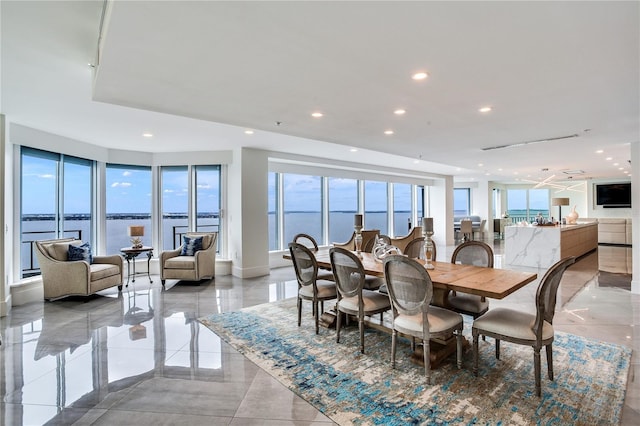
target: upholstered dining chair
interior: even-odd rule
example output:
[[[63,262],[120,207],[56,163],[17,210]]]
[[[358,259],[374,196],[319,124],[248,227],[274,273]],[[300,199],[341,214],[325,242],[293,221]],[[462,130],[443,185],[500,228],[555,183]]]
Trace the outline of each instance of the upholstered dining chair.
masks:
[[[410,258],[415,259],[422,257],[424,257],[424,237],[420,237],[412,240],[407,244],[403,253],[405,255]]]
[[[373,229],[369,230],[362,230],[361,232],[362,240],[361,251],[365,252],[364,248],[368,246],[371,240],[374,240],[376,235],[380,235],[380,231],[377,229]],[[336,247],[344,248],[348,250],[355,250],[355,231],[347,242],[341,243],[333,243],[333,246]]]
[[[494,264],[494,253],[491,247],[486,243],[479,241],[466,241],[456,247],[452,255],[451,263],[456,264],[462,264],[493,268]],[[460,313],[472,316],[474,319],[485,313],[489,308],[489,303],[485,297],[453,291],[447,296],[448,308]]]
[[[532,346],[534,351],[534,361],[536,396],[541,397],[541,369],[540,350],[544,346],[546,350],[548,376],[550,380],[554,381],[552,345],[554,338],[553,320],[555,312],[557,290],[561,279],[566,269],[575,262],[575,257],[568,257],[559,261],[548,269],[539,284],[536,294],[536,313],[532,314],[520,311],[504,308],[495,308],[474,320],[472,330],[474,359],[473,370],[474,376],[478,375],[479,352],[478,348],[479,344],[478,339],[480,335],[495,337],[495,353],[496,359],[500,359],[500,340],[517,344]]]
[[[360,260],[353,252],[340,248],[331,248],[330,253],[330,259],[337,289],[337,298],[336,309],[337,313],[336,332],[336,342],[340,343],[340,337],[342,317],[341,313],[354,316],[358,319],[360,338],[360,350],[362,354],[365,350],[364,335],[364,316],[370,316],[380,313],[382,318],[382,314],[390,309],[390,300],[386,295],[365,288],[365,274],[363,266]]]
[[[459,231],[462,236],[462,240],[464,241],[468,241],[473,239],[473,230],[472,221],[470,220],[464,219],[466,220],[461,220],[460,225],[460,231]]]
[[[319,317],[324,308],[323,303],[326,300],[336,299],[337,293],[335,282],[331,281],[318,279],[318,266],[315,256],[312,251],[302,244],[291,242],[289,247],[298,285],[297,309],[298,319],[298,326],[301,327],[302,304],[302,300],[308,300],[312,302],[312,312],[315,322],[315,333],[319,334]]]
[[[320,250],[316,240],[311,236],[307,234],[303,233],[298,233],[300,234],[295,235],[292,241],[303,245],[310,249],[312,252],[316,253]],[[332,272],[328,271],[326,272],[318,272],[318,276],[317,279],[322,280],[329,280],[333,281],[334,279]]]
[[[390,255],[385,258],[384,269],[388,292],[392,308],[392,345],[391,352],[392,368],[395,368],[397,337],[398,332],[422,339],[424,356],[426,382],[431,385],[430,350],[430,338],[448,338],[453,332],[457,339],[457,366],[459,370],[462,365],[462,339],[463,319],[461,315],[449,310],[430,305],[433,293],[433,285],[430,277],[423,265],[414,260],[402,255]],[[416,344],[412,339],[412,349]]]

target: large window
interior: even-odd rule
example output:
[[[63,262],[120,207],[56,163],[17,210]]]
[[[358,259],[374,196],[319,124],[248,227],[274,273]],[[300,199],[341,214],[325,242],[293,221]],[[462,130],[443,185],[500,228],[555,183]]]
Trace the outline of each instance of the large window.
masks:
[[[412,219],[412,200],[411,185],[394,183],[393,186],[393,211],[394,235],[395,237],[407,235],[410,230],[413,226]]]
[[[322,195],[321,178],[317,176],[290,174],[283,175],[284,227],[284,241],[288,242],[292,241],[294,236],[299,233],[305,233],[311,236],[319,243],[323,243],[322,232]]]
[[[107,253],[118,253],[120,249],[131,245],[128,230],[129,225],[144,225],[143,245],[150,246],[152,241],[151,228],[151,195],[152,191],[150,167],[142,167],[119,165],[107,165],[106,172],[106,243]]]
[[[513,222],[530,221],[539,213],[546,217],[549,215],[549,189],[507,189],[507,205],[508,213]]]
[[[345,242],[350,238],[354,230],[354,215],[358,209],[358,181],[354,179],[332,178],[328,178],[329,216],[329,243],[338,242]]]
[[[365,229],[379,229],[381,234],[388,234],[388,204],[387,183],[385,182],[371,181],[365,181],[364,187],[365,195],[365,210],[364,223]]]
[[[196,231],[209,232],[219,232],[220,226],[220,166],[214,165],[197,165],[195,169],[196,203]],[[220,244],[220,238],[217,243]]]
[[[188,218],[189,206],[188,177],[188,166],[161,167],[162,197],[162,245],[164,250],[171,250],[181,245],[181,235],[189,229],[189,222]]]
[[[274,172],[269,172],[268,175],[267,187],[268,193],[267,199],[268,207],[268,219],[269,241],[269,251],[278,250],[280,247],[279,233],[280,229],[278,225],[278,201],[279,197],[278,184],[277,185],[278,179],[281,175],[277,174]]]
[[[39,274],[35,252],[34,241],[39,240],[68,237],[78,238],[91,242],[93,238],[92,233],[92,209],[93,161],[29,148],[21,147],[21,245],[20,250],[21,278]]]
[[[454,188],[454,217],[466,216],[470,215],[470,188]]]

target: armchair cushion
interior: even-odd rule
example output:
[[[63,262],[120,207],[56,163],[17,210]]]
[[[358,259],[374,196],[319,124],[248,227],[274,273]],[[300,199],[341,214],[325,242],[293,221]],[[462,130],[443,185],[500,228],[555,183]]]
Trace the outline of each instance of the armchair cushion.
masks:
[[[91,253],[91,248],[88,242],[78,246],[69,243],[68,250],[68,260],[71,261],[78,261],[76,260],[86,261],[93,264],[93,257]]]
[[[181,252],[179,256],[194,256],[195,252],[199,251],[203,249],[203,236],[193,238],[185,235],[183,238],[183,243]]]

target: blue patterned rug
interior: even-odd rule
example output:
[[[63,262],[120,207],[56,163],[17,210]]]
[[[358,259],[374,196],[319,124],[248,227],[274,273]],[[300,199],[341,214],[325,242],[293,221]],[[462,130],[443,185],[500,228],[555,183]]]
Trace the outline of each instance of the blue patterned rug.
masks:
[[[366,355],[359,353],[357,325],[352,324],[341,333],[341,344],[335,343],[335,331],[322,328],[316,336],[308,303],[303,305],[303,324],[297,328],[295,298],[280,302],[261,305],[234,312],[213,315],[199,320],[244,355],[340,425],[477,424],[499,425],[568,424],[590,425],[619,423],[625,393],[631,350],[621,346],[591,340],[557,331],[553,349],[555,381],[547,380],[544,350],[542,357],[542,398],[536,397],[533,370],[533,352],[531,348],[505,343],[501,344],[501,359],[496,361],[494,340],[480,341],[480,361],[478,378],[472,375],[472,350],[465,351],[462,370],[457,370],[454,355],[432,372],[432,386],[425,385],[423,368],[409,362],[410,349],[407,339],[399,342],[396,370],[390,368],[390,334],[368,329],[365,335]],[[470,342],[471,323],[465,323],[465,335]]]

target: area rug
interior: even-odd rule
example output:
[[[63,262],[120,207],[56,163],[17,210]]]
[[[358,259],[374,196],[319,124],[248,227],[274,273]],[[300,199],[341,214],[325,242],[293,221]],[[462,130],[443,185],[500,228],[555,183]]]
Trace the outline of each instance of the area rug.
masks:
[[[313,320],[306,305],[301,328],[297,326],[295,299],[260,305],[234,312],[213,315],[199,320],[256,364],[338,424],[345,425],[471,424],[512,425],[549,424],[576,425],[618,424],[624,400],[631,350],[621,346],[591,340],[558,331],[553,349],[555,381],[547,380],[544,352],[542,358],[542,398],[535,396],[533,349],[504,342],[501,346],[501,359],[496,361],[493,338],[480,342],[479,376],[475,377],[472,372],[472,350],[465,351],[462,370],[455,368],[455,354],[432,372],[432,386],[426,385],[423,368],[411,362],[409,342],[403,339],[399,341],[396,370],[390,368],[390,334],[368,328],[365,337],[366,355],[359,352],[359,333],[353,324],[342,332],[340,345],[335,343],[335,330],[321,328],[319,336],[314,334]],[[471,342],[471,323],[465,323],[465,337]]]

